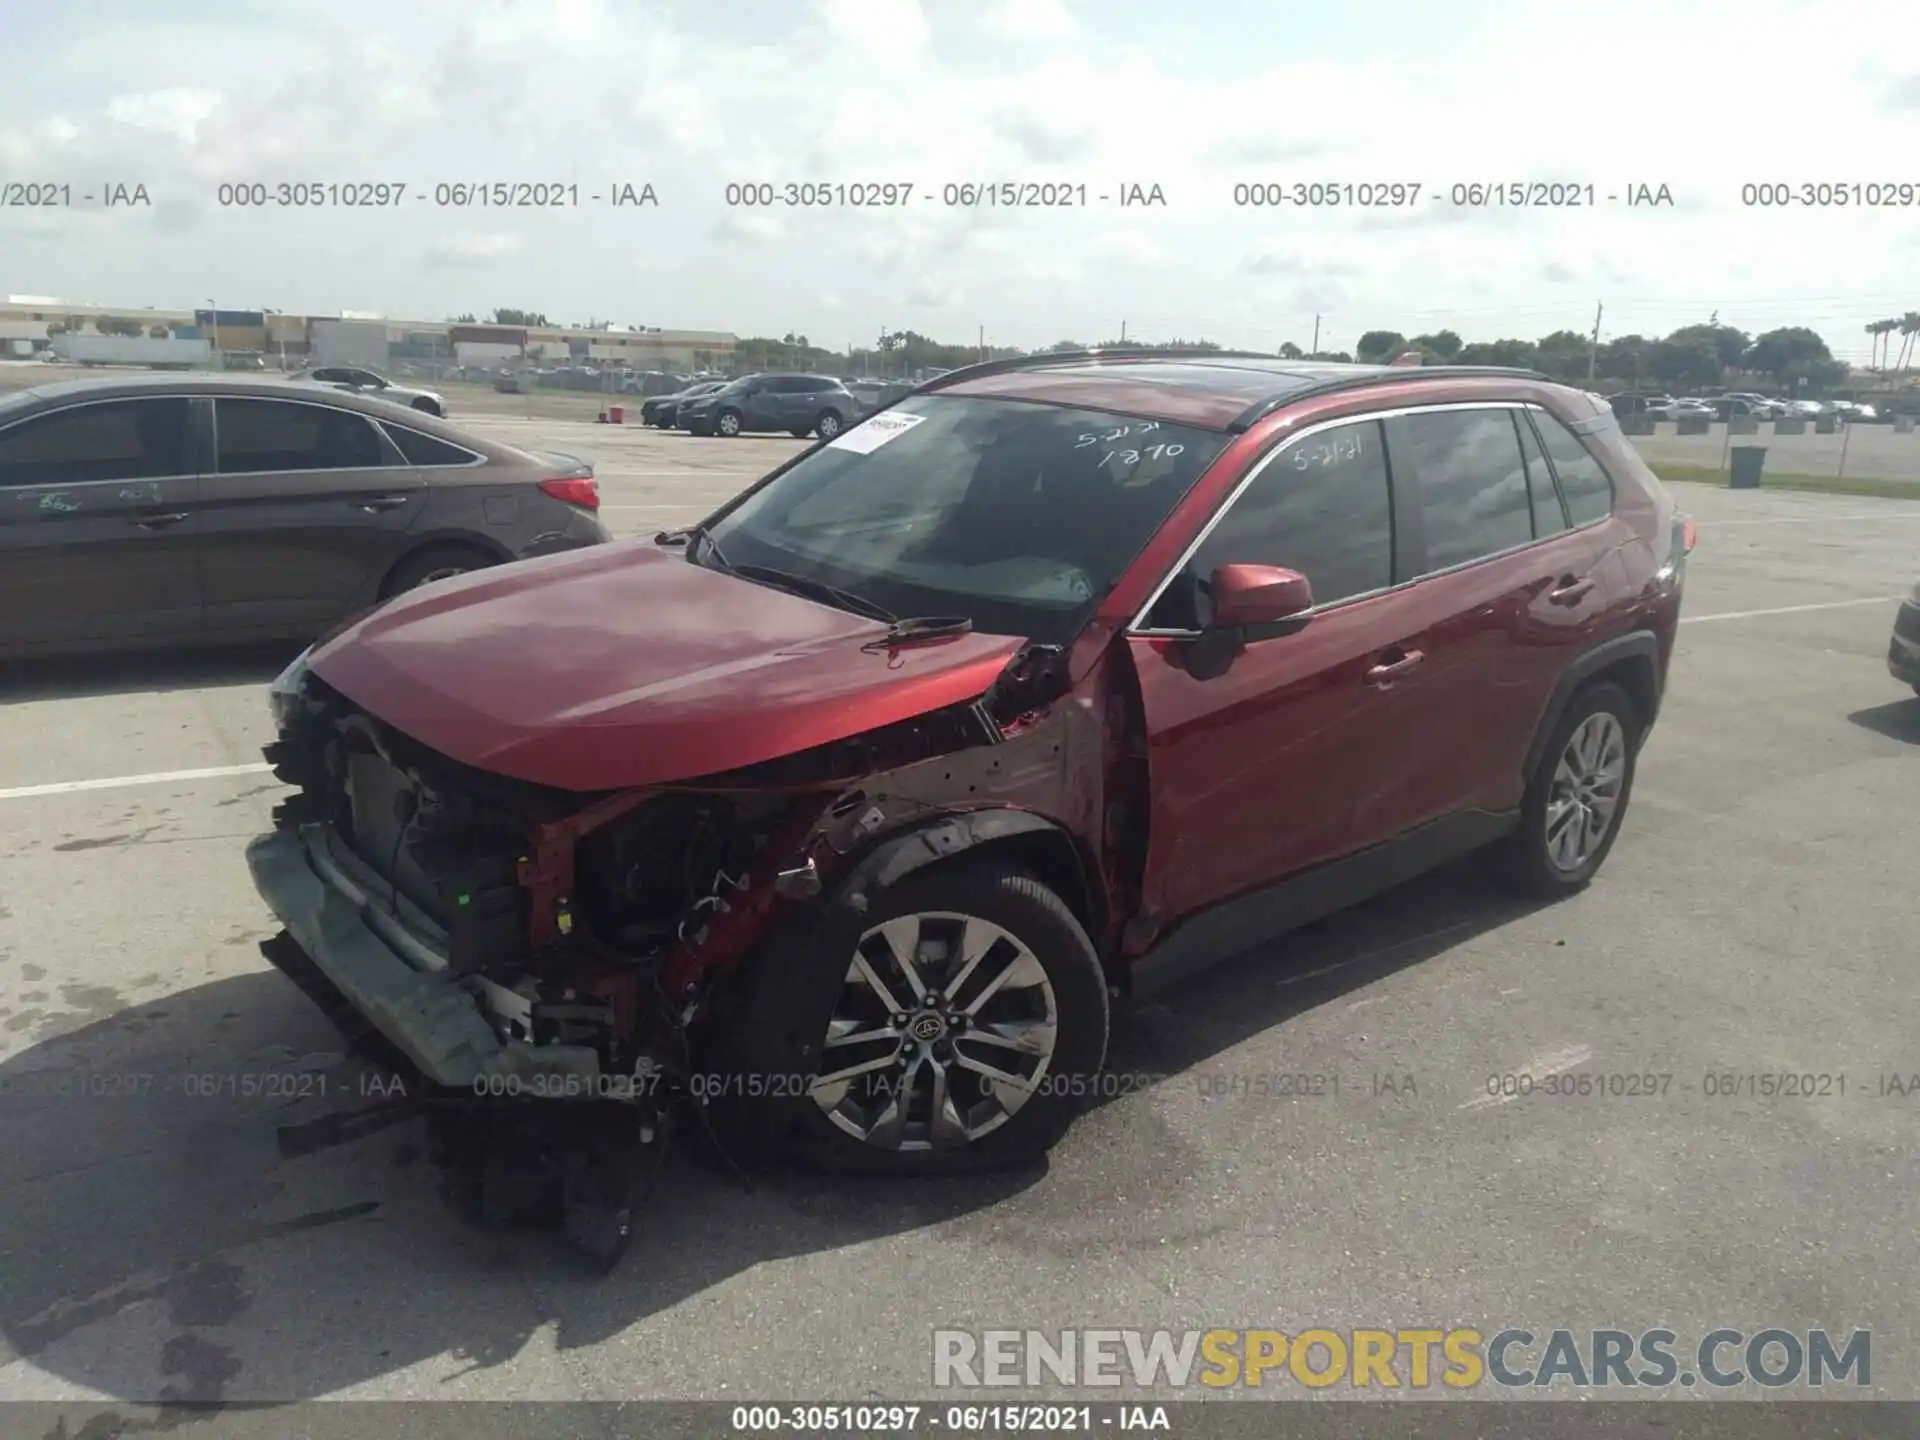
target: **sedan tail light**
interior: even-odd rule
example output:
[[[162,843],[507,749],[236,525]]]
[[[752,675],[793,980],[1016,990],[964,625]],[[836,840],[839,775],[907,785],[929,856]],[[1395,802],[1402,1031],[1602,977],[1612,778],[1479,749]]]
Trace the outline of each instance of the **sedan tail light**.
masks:
[[[539,488],[546,494],[561,501],[591,510],[597,510],[600,500],[597,478],[587,477],[548,478],[539,482]]]

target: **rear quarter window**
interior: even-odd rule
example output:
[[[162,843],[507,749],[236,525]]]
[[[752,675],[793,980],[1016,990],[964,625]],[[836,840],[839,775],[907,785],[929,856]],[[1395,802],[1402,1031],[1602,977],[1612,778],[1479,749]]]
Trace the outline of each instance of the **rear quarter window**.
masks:
[[[1571,523],[1577,527],[1605,518],[1612,512],[1614,497],[1612,481],[1605,468],[1588,448],[1558,417],[1542,409],[1535,409],[1533,413],[1542,442],[1555,470]]]

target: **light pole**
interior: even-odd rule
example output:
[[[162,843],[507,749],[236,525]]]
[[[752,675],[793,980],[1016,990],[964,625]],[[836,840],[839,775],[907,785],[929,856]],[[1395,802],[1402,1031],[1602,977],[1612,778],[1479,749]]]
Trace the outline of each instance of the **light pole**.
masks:
[[[210,341],[216,369],[220,368],[220,350],[218,332],[218,316],[217,301],[209,296],[210,316]]]

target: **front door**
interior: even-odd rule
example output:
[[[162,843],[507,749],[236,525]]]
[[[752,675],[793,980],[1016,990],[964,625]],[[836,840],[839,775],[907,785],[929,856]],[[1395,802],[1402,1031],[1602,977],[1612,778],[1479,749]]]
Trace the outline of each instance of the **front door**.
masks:
[[[1161,930],[1213,904],[1390,837],[1408,824],[1407,782],[1426,762],[1428,732],[1422,721],[1430,689],[1424,610],[1415,588],[1396,587],[1395,525],[1381,425],[1365,419],[1305,432],[1270,457],[1206,533],[1129,640],[1143,695],[1154,800],[1142,909]],[[1250,641],[1222,667],[1206,662],[1207,580],[1215,567],[1231,563],[1278,565],[1304,573],[1313,587],[1317,610],[1298,631]]]
[[[217,459],[201,485],[202,585],[209,624],[221,629],[310,634],[376,597],[378,584],[406,547],[408,530],[419,518],[428,496],[424,478],[366,415],[319,402],[223,396],[213,402],[212,447]]]
[[[181,634],[197,630],[202,617],[196,561],[196,460],[189,398],[158,397],[87,402],[36,415],[0,430],[0,645],[12,648]]]

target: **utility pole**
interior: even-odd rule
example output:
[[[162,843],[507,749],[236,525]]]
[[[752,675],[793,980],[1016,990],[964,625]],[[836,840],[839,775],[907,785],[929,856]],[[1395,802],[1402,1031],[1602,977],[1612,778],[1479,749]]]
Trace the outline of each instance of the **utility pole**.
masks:
[[[1127,322],[1123,319],[1121,323],[1120,332],[1120,343],[1124,346],[1126,339],[1126,326]]]
[[[1595,378],[1597,363],[1597,350],[1604,307],[1603,301],[1596,305],[1596,316],[1592,332],[1587,377],[1590,382]]]
[[[1319,352],[1318,341],[1322,316],[1316,313],[1314,323],[1313,340],[1309,352],[1309,358],[1317,356]]]
[[[979,328],[978,353],[978,357],[983,363],[987,358],[986,348],[984,340],[984,327],[982,324]]]

